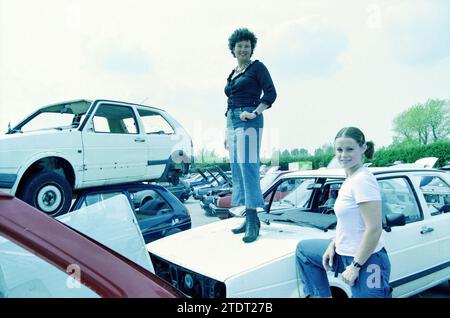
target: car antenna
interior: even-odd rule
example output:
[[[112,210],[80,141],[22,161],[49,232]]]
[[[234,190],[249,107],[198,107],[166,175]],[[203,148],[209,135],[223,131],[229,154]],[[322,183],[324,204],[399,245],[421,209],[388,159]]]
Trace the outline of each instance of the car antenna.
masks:
[[[139,104],[143,105],[142,104],[149,98],[147,97],[145,97]]]

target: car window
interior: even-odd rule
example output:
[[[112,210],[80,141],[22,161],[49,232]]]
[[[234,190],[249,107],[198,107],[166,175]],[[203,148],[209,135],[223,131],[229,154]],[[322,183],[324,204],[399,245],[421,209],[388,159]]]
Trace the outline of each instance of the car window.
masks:
[[[138,225],[137,224],[136,217],[130,203],[128,196],[120,192],[111,192],[96,195],[89,197],[86,201],[87,206],[72,212],[56,217],[60,221],[90,237],[108,247],[144,268],[151,270],[151,266],[149,258],[145,248],[145,243]]]
[[[132,107],[113,105],[101,104],[97,109],[93,118],[93,123],[94,131],[98,133],[130,134],[138,134],[139,131]]]
[[[383,215],[399,213],[403,213],[405,216],[406,223],[416,222],[422,219],[421,213],[415,197],[410,185],[406,179],[402,177],[393,178],[378,180],[379,184],[382,201],[382,209]]]
[[[47,113],[41,113],[21,128],[21,131],[24,132],[39,130],[54,127],[70,127],[72,124],[74,118],[73,114],[48,113]]]
[[[314,179],[303,179],[297,178],[295,179],[287,179],[281,182],[277,187],[273,194],[273,199],[272,203],[271,210],[282,209],[292,207],[303,208],[307,207],[311,197],[312,189],[308,189],[308,186],[314,183]],[[272,194],[266,196],[265,201],[268,202],[272,196]]]
[[[92,193],[85,196],[80,204],[80,208],[81,208],[93,205],[118,195],[123,194],[122,192],[100,192],[96,193]]]
[[[437,215],[443,212],[444,205],[450,205],[450,186],[441,178],[437,176],[417,175],[415,177],[421,193],[426,201],[428,210],[431,212],[431,215]]]
[[[145,132],[148,134],[174,134],[174,130],[172,127],[163,116],[155,112],[148,110],[142,109],[138,109],[138,112],[141,118],[142,124],[143,122]]]
[[[317,204],[317,208],[319,213],[326,214],[334,213],[334,205],[341,187],[342,183],[334,181],[333,183],[325,183],[320,193]]]
[[[172,207],[168,203],[157,191],[151,190],[140,190],[135,192],[130,191],[131,197],[134,205],[136,217],[138,221],[147,219],[162,215],[168,213],[173,212]]]
[[[58,129],[73,128],[77,127],[83,120],[87,111],[91,104],[91,102],[83,101],[69,103],[50,106],[41,109],[30,119],[20,127],[20,131],[25,132],[46,129]]]
[[[78,266],[75,264],[70,265],[65,272],[14,243],[0,236],[0,298],[47,298],[54,297],[63,298],[70,297],[72,298],[99,297],[96,293],[87,287],[80,283],[79,278],[82,274]]]

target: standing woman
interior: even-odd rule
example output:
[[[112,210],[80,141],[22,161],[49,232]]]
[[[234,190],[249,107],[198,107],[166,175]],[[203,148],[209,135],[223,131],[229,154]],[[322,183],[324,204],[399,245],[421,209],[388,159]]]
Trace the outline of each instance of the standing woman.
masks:
[[[316,297],[332,297],[326,271],[334,270],[335,278],[340,272],[344,282],[351,286],[352,295],[356,298],[362,297],[367,298],[372,297],[383,298],[391,297],[391,289],[389,283],[390,272],[391,268],[382,237],[382,218],[380,190],[376,179],[368,169],[363,166],[363,155],[371,159],[375,148],[373,142],[366,142],[363,132],[356,127],[347,127],[340,130],[335,138],[334,144],[337,160],[345,170],[346,178],[340,189],[334,206],[334,210],[337,218],[336,237],[331,240],[308,240],[302,241],[297,245],[296,256],[298,273],[303,283],[305,296]]]
[[[228,105],[226,114],[227,120],[227,134],[226,146],[229,150],[233,184],[232,199],[232,207],[245,205],[246,209],[245,213],[246,217],[245,222],[238,228],[232,230],[234,234],[245,233],[243,241],[247,243],[255,241],[259,234],[260,224],[256,209],[265,206],[260,187],[260,176],[259,172],[260,164],[260,145],[264,120],[262,112],[271,107],[276,98],[276,91],[270,75],[264,64],[258,60],[252,61],[251,58],[257,42],[256,36],[245,27],[234,31],[228,41],[229,49],[237,61],[237,65],[228,77],[224,92],[228,98]]]

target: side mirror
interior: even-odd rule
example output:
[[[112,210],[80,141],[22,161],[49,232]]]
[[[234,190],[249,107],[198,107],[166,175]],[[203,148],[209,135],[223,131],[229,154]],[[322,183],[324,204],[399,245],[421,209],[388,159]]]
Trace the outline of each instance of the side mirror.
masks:
[[[386,219],[386,223],[385,230],[388,232],[390,232],[392,227],[399,226],[404,226],[406,223],[406,218],[404,214],[402,213],[389,213],[391,214],[387,214],[385,218]]]
[[[443,213],[447,213],[450,212],[450,204],[446,204],[442,206],[439,210],[439,211]]]

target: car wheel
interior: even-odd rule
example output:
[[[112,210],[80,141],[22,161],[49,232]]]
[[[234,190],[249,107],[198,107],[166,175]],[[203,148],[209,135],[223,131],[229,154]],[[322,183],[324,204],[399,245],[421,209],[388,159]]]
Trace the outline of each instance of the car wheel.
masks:
[[[182,193],[181,197],[180,195],[180,200],[182,203],[189,199],[189,194],[187,193]]]
[[[175,164],[170,158],[166,168],[167,170],[165,180],[173,184],[174,185],[178,185],[180,181],[180,179],[179,179],[182,174],[182,168],[180,167],[181,163],[179,164]]]
[[[26,180],[25,185],[18,197],[23,201],[40,210],[46,214],[53,217],[66,213],[70,208],[72,197],[72,190],[70,185],[66,179],[60,175],[54,172],[41,172],[30,177]]]
[[[336,287],[333,287],[331,288],[332,298],[344,299],[348,298],[347,294],[341,289]]]

